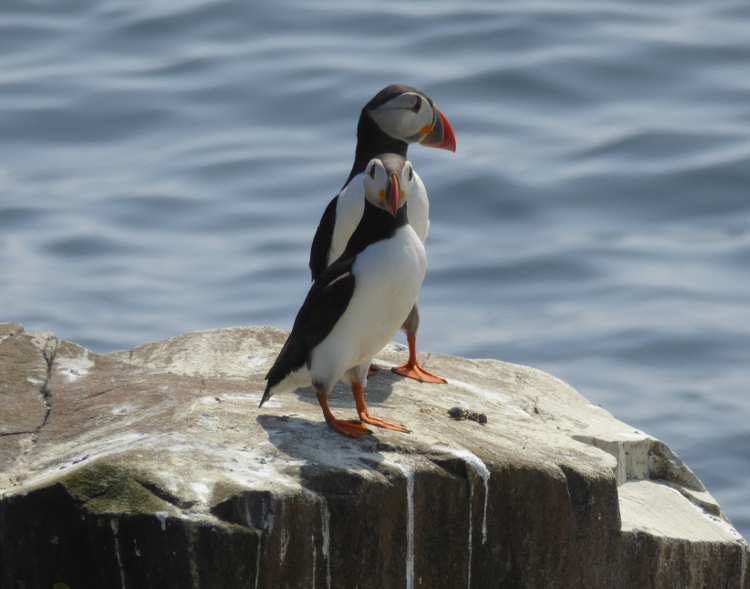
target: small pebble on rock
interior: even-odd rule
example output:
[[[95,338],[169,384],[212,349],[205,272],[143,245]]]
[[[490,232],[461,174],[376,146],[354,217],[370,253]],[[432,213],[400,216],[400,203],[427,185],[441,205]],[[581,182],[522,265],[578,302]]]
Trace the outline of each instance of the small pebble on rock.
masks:
[[[463,408],[456,406],[448,410],[448,415],[452,418],[458,420],[471,420],[483,425],[488,422],[487,415],[483,413],[469,411]]]

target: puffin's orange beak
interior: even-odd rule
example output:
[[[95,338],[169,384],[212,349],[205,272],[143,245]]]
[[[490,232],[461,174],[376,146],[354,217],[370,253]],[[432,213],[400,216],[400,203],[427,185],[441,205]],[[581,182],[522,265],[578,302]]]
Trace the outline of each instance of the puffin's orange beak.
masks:
[[[399,206],[400,194],[400,186],[398,178],[395,174],[391,174],[389,178],[388,189],[389,200],[392,214],[395,217],[398,211]]]
[[[432,129],[426,130],[427,132],[420,142],[425,146],[449,150],[455,152],[456,150],[456,141],[454,132],[450,123],[440,110],[435,108],[436,116]]]

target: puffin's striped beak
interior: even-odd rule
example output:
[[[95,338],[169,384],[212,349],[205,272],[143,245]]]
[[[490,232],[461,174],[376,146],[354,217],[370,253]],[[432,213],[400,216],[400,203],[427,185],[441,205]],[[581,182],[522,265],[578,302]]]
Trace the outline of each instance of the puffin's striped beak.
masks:
[[[428,130],[420,142],[423,145],[436,148],[445,149],[456,152],[456,139],[451,125],[446,117],[435,106],[435,112],[436,116],[433,124],[432,129]]]
[[[395,217],[398,211],[399,206],[400,194],[400,186],[398,178],[395,174],[390,174],[388,185],[388,192],[391,211],[392,215]]]

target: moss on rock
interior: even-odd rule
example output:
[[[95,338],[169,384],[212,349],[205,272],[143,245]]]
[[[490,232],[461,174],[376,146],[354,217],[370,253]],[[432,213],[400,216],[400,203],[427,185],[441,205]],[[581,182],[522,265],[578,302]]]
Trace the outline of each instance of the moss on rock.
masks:
[[[116,463],[95,462],[80,469],[60,481],[72,497],[81,502],[88,511],[95,513],[135,513],[152,514],[157,511],[173,511],[173,506],[155,495],[138,482],[139,472]]]

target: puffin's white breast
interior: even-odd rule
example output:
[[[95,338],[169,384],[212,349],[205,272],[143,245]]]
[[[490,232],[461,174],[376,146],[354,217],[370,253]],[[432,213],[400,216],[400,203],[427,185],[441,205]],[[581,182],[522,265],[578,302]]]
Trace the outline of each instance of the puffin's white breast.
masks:
[[[361,173],[353,178],[340,193],[337,200],[335,223],[327,263],[329,265],[341,256],[345,249],[351,236],[357,228],[364,212],[364,189]],[[410,191],[407,202],[407,215],[409,222],[422,242],[426,240],[429,230],[429,202],[425,186],[421,178],[414,172],[414,188]]]
[[[365,197],[362,173],[353,178],[339,194],[337,200],[335,223],[327,262],[328,266],[342,255],[350,238],[356,229],[364,213],[364,207]]]
[[[423,244],[410,225],[405,225],[396,231],[392,237],[370,245],[358,255],[352,269],[355,279],[355,289],[347,308],[330,333],[313,351],[311,365],[312,379],[340,378],[343,372],[362,363],[378,352],[393,337],[405,320],[416,300],[426,272],[426,256]]]
[[[423,243],[426,241],[429,230],[429,202],[425,186],[418,174],[414,171],[414,186],[408,197],[407,204],[407,214],[410,225],[413,227],[418,237]]]

